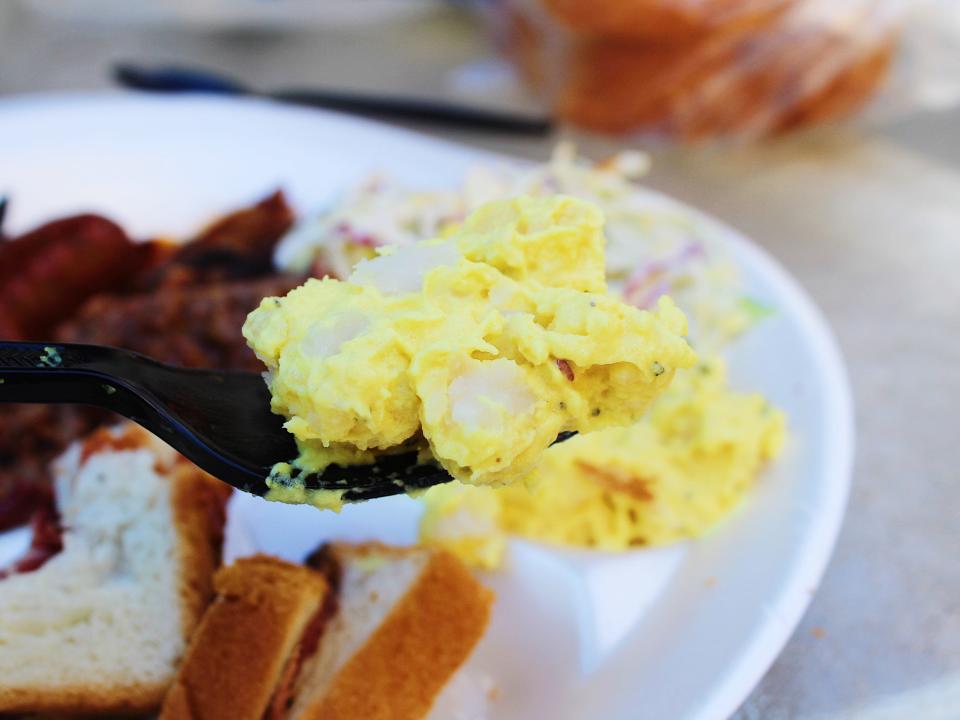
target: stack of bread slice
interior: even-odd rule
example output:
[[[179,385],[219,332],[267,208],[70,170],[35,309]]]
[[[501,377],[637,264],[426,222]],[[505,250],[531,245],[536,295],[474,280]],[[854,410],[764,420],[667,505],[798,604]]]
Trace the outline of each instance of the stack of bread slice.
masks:
[[[194,638],[179,675],[164,703],[163,720],[335,720],[419,720],[428,717],[438,696],[471,653],[488,625],[492,596],[457,559],[445,552],[418,548],[395,548],[374,544],[356,545],[330,544],[310,556],[310,569],[265,556],[242,559],[216,575],[217,595]]]
[[[228,487],[200,471],[167,446],[133,424],[100,431],[70,448],[55,466],[55,505],[42,532],[45,554],[0,573],[0,713],[96,716],[153,712],[160,708],[163,720],[433,720],[458,702],[465,675],[459,670],[487,629],[493,597],[458,559],[442,550],[328,543],[300,565],[260,554],[219,569]]]

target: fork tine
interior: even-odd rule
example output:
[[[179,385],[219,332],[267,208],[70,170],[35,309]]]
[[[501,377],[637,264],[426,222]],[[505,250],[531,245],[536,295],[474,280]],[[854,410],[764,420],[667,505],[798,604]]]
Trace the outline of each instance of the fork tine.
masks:
[[[354,496],[367,495],[374,492],[376,497],[421,489],[452,480],[449,474],[434,462],[419,462],[417,451],[379,457],[374,464],[349,466],[331,465],[322,472],[301,475],[302,481],[308,490],[321,489],[338,489],[351,488],[344,499],[351,501]]]

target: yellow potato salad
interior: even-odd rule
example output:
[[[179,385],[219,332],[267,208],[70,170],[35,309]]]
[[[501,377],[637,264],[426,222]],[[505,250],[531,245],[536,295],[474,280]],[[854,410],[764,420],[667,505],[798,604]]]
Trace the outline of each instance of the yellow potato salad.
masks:
[[[426,511],[421,522],[421,539],[428,544],[444,546],[471,564],[491,568],[500,563],[509,533],[551,543],[613,551],[668,543],[702,535],[733,509],[753,485],[761,467],[779,454],[785,435],[785,416],[758,395],[734,392],[727,386],[724,363],[716,358],[679,373],[670,388],[655,401],[644,419],[628,427],[611,428],[574,438],[547,450],[529,485],[495,489],[449,485],[432,488],[425,495]]]
[[[359,263],[348,280],[312,279],[282,298],[266,298],[244,323],[244,337],[266,366],[273,410],[287,417],[286,427],[296,437],[301,454],[293,463],[302,470],[317,471],[330,463],[368,462],[374,452],[419,445],[462,483],[497,486],[522,482],[535,472],[545,451],[562,431],[586,432],[636,422],[678,369],[692,366],[697,359],[685,340],[686,318],[668,298],[662,298],[650,312],[638,309],[605,292],[603,216],[593,204],[566,196],[498,200],[481,207],[444,238],[386,249],[375,258]],[[278,500],[305,501],[301,495],[289,493]]]

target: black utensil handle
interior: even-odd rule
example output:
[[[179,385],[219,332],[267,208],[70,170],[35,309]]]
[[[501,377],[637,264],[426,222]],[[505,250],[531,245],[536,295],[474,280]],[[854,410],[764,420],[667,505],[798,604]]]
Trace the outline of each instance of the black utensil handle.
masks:
[[[128,406],[130,399],[121,397],[120,389],[129,390],[130,380],[114,371],[121,365],[116,360],[126,352],[98,346],[44,342],[40,343],[0,341],[0,402],[35,403],[72,403],[89,404],[123,412]]]
[[[531,117],[506,111],[491,110],[440,100],[410,97],[365,95],[342,92],[291,89],[268,93],[268,97],[281,101],[357,114],[440,124],[445,126],[484,131],[536,136],[545,136],[552,131],[552,122],[547,118]]]
[[[210,473],[247,492],[263,495],[267,490],[264,480],[267,471],[242,466],[207,443],[157,399],[143,379],[152,374],[156,380],[156,369],[164,366],[136,353],[104,346],[55,343],[32,343],[0,341],[0,403],[80,404],[97,406],[120,414],[149,430]]]
[[[204,92],[224,94],[247,94],[250,90],[233,79],[215,72],[195,68],[175,66],[165,66],[152,68],[129,63],[117,63],[113,69],[113,75],[116,82],[123,86],[141,90],[161,92]]]
[[[331,90],[290,88],[271,92],[258,92],[227,76],[207,69],[179,66],[146,67],[130,63],[118,63],[113,70],[114,80],[121,85],[140,90],[165,93],[194,92],[228,95],[247,95],[264,97],[283,102],[369,116],[426,122],[475,130],[537,136],[544,136],[551,132],[553,124],[549,117],[535,117],[506,110],[494,110],[447,101],[396,95],[382,95]]]
[[[100,349],[93,346],[66,344],[51,342],[23,342],[1,341],[0,346],[0,372],[16,372],[45,373],[84,368],[88,367],[90,362],[96,358]]]
[[[5,196],[0,196],[0,241],[4,240],[3,239],[3,226],[6,214],[8,207],[8,198]]]

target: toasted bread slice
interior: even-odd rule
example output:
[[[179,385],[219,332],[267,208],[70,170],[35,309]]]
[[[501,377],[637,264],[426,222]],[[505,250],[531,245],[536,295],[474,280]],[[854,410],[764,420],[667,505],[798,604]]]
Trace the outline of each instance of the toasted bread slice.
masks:
[[[70,448],[55,464],[55,498],[62,525],[63,549],[35,571],[8,576],[0,584],[0,712],[54,712],[96,714],[144,712],[158,706],[212,592],[212,574],[219,564],[227,487],[194,467],[170,448],[136,426],[128,425],[101,431]]]
[[[278,687],[284,686],[287,667],[295,672],[300,644],[311,629],[316,632],[329,596],[327,583],[322,575],[310,569],[265,556],[242,559],[218,572],[215,578],[216,595],[191,643],[176,680],[166,698],[160,717],[165,720],[262,720]]]
[[[493,597],[456,558],[446,552],[420,548],[392,548],[376,544],[353,546],[333,543],[314,554],[308,563],[325,571],[339,589],[338,610],[326,625],[318,651],[305,660],[293,689],[289,720],[423,720],[443,688],[469,655],[488,625]]]

